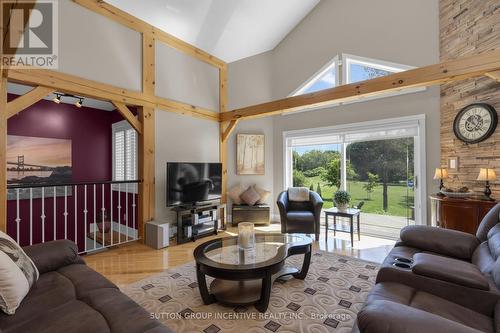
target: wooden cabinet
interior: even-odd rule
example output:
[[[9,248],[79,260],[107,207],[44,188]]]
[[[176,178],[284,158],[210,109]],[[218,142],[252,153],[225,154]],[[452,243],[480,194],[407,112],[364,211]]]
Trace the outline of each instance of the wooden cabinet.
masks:
[[[256,224],[261,224],[270,225],[270,207],[266,205],[249,206],[245,205],[232,205],[232,225],[235,226],[241,222],[250,222]]]
[[[492,201],[476,199],[460,199],[444,197],[434,195],[430,197],[433,208],[433,220],[436,220],[438,226],[444,228],[457,230],[473,234],[475,234],[480,223],[483,218],[492,207],[496,205],[497,201]]]

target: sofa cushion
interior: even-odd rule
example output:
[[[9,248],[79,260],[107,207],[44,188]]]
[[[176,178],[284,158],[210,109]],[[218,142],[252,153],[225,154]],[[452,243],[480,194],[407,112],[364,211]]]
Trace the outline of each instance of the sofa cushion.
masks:
[[[478,228],[476,233],[476,237],[482,242],[486,240],[489,232],[491,228],[495,226],[499,221],[500,208],[500,204],[498,204],[491,208],[482,220]]]
[[[39,311],[33,313],[33,316],[28,320],[20,323],[20,325],[14,326],[4,330],[3,333],[54,333],[58,332],[65,333],[87,333],[91,332],[100,333],[107,333],[111,332],[105,318],[98,312],[85,303],[77,300],[73,300],[56,308],[50,309],[45,309],[43,303],[39,303]]]
[[[41,274],[59,269],[61,267],[73,264],[84,264],[83,259],[78,254],[78,247],[74,242],[67,240],[57,240],[49,242],[28,246],[23,248],[27,255],[31,258]]]
[[[489,283],[476,266],[467,262],[451,258],[423,253],[414,254],[414,262],[412,266],[412,271],[417,274],[440,280],[462,285],[467,287],[485,290],[489,290]]]
[[[287,233],[291,233],[295,232],[300,233],[314,233],[314,216],[312,212],[306,211],[290,211],[286,214],[287,218]]]
[[[489,290],[477,289],[463,286],[447,281],[440,280],[422,275],[416,274],[410,269],[399,268],[394,266],[395,258],[401,258],[412,259],[417,253],[424,253],[435,254],[418,249],[404,246],[395,246],[390,252],[384,261],[377,275],[376,283],[402,283],[416,289],[427,292],[487,315],[491,314],[495,305],[500,300],[500,294],[493,280],[493,276],[485,275],[484,277],[489,281]],[[440,257],[449,258],[441,255]]]
[[[113,332],[142,333],[157,327],[162,326],[158,321],[154,320],[146,310],[139,306],[131,299],[116,289],[93,290],[87,294],[84,300],[93,308],[103,315],[112,331]]]
[[[401,240],[406,246],[413,247],[423,250],[461,259],[470,260],[475,250],[480,244],[479,240],[473,235],[454,230],[417,225],[404,227],[401,231],[400,236]]]
[[[493,268],[495,261],[491,253],[487,241],[481,243],[475,251],[471,260],[472,263],[477,266],[480,271],[484,274],[489,276],[492,274]]]
[[[390,317],[395,315],[394,319],[400,319],[400,322],[396,321],[392,324],[400,325],[398,331],[394,325],[391,330],[381,330],[385,332],[406,332],[408,327],[410,332],[457,332],[453,329],[466,332],[467,327],[484,332],[494,332],[492,318],[476,312],[441,298],[398,283],[378,283],[368,297],[365,306],[359,313],[358,324],[362,332],[377,332],[377,330],[366,330],[365,327],[389,327]],[[410,330],[412,324],[417,324],[416,330]],[[378,316],[374,317],[374,313],[378,313],[377,309],[381,310]],[[433,330],[427,330],[425,325],[429,326]]]
[[[0,314],[0,329],[3,330],[9,329],[33,318],[34,314],[53,309],[76,299],[75,289],[70,280],[57,272],[50,272],[41,275],[37,282],[31,289],[16,312],[14,316],[9,316],[5,314]]]
[[[491,254],[495,260],[499,258],[500,254],[500,224],[498,224],[493,227],[492,227],[488,233],[487,240],[488,245]]]
[[[105,289],[107,288],[118,289],[116,285],[115,285],[103,276],[92,269],[85,265],[72,265],[66,266],[58,270],[58,273],[62,275],[66,278],[71,281],[77,297],[79,299],[85,298],[88,293],[97,290]]]

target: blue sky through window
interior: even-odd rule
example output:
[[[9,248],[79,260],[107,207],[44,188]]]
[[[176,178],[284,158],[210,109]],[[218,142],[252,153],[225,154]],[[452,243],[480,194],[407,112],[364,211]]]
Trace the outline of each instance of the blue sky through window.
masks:
[[[349,67],[349,83],[352,83],[367,80],[392,74],[391,72],[356,63],[352,63]]]
[[[335,68],[333,67],[330,69],[324,74],[315,80],[313,84],[309,86],[304,90],[300,93],[303,94],[310,93],[323,90],[326,89],[335,87],[336,83],[336,79]]]
[[[342,145],[338,144],[325,144],[323,145],[303,146],[299,147],[295,147],[292,149],[300,155],[312,150],[327,151],[340,151]]]

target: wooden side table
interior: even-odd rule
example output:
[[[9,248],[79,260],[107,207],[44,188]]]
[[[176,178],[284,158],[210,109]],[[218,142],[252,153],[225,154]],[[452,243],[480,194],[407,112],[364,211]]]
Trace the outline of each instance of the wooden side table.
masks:
[[[334,230],[334,237],[337,231],[340,232],[346,232],[350,233],[351,239],[351,244],[355,243],[354,242],[354,217],[357,217],[357,226],[358,242],[360,239],[360,209],[349,208],[345,211],[340,211],[335,207],[323,211],[325,214],[325,241],[329,240],[328,239],[328,230]],[[349,218],[350,222],[350,230],[341,229],[337,229],[337,217],[344,217]],[[329,228],[328,221],[329,216],[333,216],[333,228]]]
[[[266,205],[257,205],[253,206],[243,205],[232,205],[232,225],[235,226],[242,222],[250,222],[256,224],[270,225],[270,206]]]

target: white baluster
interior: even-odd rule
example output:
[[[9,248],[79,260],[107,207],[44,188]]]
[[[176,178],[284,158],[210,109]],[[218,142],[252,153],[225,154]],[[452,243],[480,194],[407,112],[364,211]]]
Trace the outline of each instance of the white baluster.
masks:
[[[119,182],[118,187],[118,197],[117,202],[118,200],[118,207],[117,205],[118,211],[118,217],[117,219],[119,224],[118,228],[119,226],[118,237],[119,235],[118,243],[121,243],[121,185]]]
[[[33,190],[34,189],[30,188],[30,245],[33,245]]]
[[[94,251],[97,247],[97,226],[96,207],[96,186],[94,183],[93,188],[93,208],[94,212],[93,225]]]
[[[111,225],[110,232],[111,242],[110,240],[111,245],[115,244],[113,242],[113,209],[114,211],[113,204],[113,184],[110,184],[110,217]]]
[[[64,191],[65,203],[63,217],[64,215],[64,239],[68,239],[67,231],[68,227],[67,223],[68,213],[68,205],[67,207],[68,201],[67,203],[68,189],[66,185],[64,188]]]
[[[136,208],[136,195],[134,192],[132,195],[133,201],[132,206],[133,212],[132,217],[133,215],[133,232],[135,233],[136,231],[136,212],[135,214]],[[138,235],[134,234],[134,239],[137,239],[138,237]]]
[[[87,222],[88,224],[87,216],[88,212],[87,207],[87,185],[84,185],[84,248],[86,253],[87,251]]]
[[[20,215],[20,191],[18,187],[16,190],[16,220],[15,218],[16,226],[16,231],[17,243],[20,244],[20,220],[21,222]]]
[[[56,228],[57,228],[56,223],[57,218],[56,209],[56,188],[54,185],[53,190],[53,240],[55,240],[57,239]]]
[[[42,203],[41,219],[42,227],[42,243],[46,242],[45,241],[45,217],[46,219],[45,212],[45,187],[42,187],[41,201]]]
[[[126,202],[126,212],[125,214],[126,218],[125,223],[126,221],[126,229],[125,227],[126,236],[125,241],[129,240],[128,239],[128,231],[129,223],[128,204],[129,191],[128,190],[128,183],[125,184]]]

